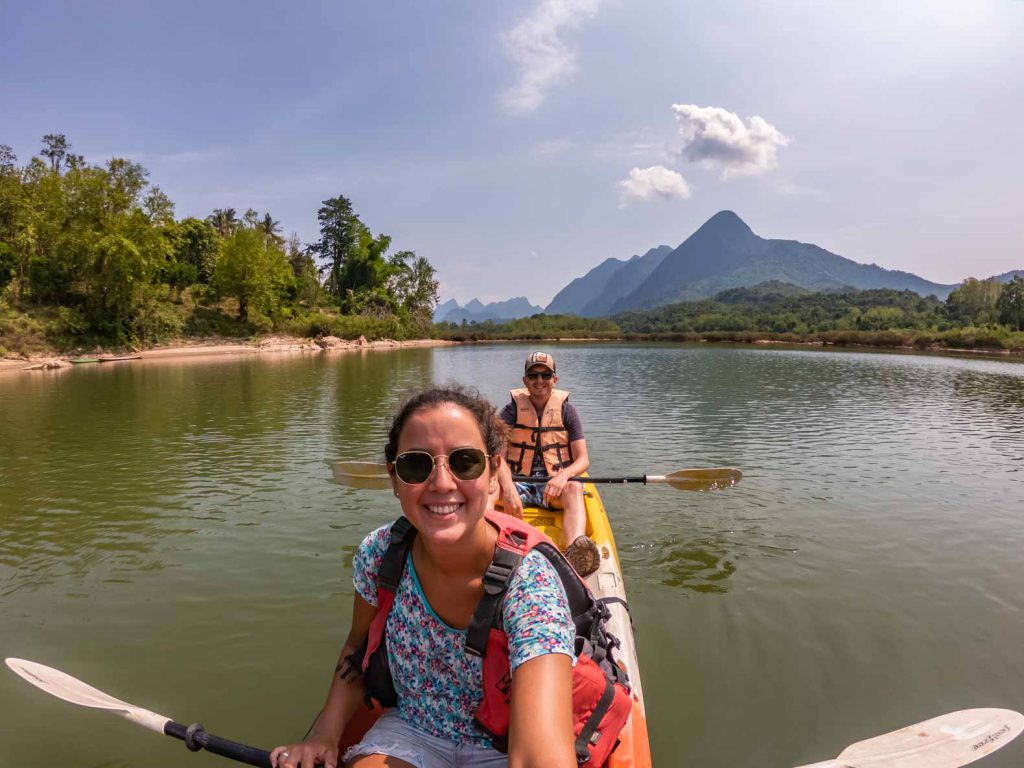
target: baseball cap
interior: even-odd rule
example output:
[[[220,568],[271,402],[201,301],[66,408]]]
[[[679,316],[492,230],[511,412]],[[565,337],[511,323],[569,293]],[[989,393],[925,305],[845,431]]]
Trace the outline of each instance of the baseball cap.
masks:
[[[524,371],[529,371],[530,368],[536,365],[542,365],[546,367],[554,373],[556,372],[555,362],[554,358],[551,354],[543,352],[533,352],[528,355],[526,359]]]

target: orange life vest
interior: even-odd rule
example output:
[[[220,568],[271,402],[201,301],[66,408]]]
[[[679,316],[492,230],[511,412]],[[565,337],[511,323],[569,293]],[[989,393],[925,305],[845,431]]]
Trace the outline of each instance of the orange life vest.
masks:
[[[562,407],[569,397],[569,391],[553,389],[539,420],[527,388],[512,389],[510,394],[516,406],[516,419],[506,453],[506,458],[514,475],[530,475],[535,453],[540,449],[548,475],[553,475],[562,467],[571,464],[573,460],[568,433],[562,420]]]

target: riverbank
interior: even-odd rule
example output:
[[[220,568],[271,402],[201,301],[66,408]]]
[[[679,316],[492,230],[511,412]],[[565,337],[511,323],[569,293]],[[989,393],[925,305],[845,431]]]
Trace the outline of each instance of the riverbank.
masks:
[[[329,336],[315,339],[274,335],[262,338],[241,341],[232,339],[212,339],[199,342],[179,342],[142,351],[132,351],[120,354],[38,355],[25,358],[0,358],[0,375],[24,372],[67,369],[75,366],[75,360],[84,361],[97,360],[101,363],[117,360],[134,361],[174,360],[246,355],[287,354],[316,354],[378,350],[399,348],[445,346],[458,343],[449,340],[427,339],[400,341],[385,339],[369,341],[362,337],[351,341]]]

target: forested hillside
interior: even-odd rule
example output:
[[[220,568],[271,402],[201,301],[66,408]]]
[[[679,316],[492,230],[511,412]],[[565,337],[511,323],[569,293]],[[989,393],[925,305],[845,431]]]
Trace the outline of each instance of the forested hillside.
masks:
[[[271,331],[300,335],[332,334],[350,338],[358,336],[404,338],[428,335],[439,286],[432,264],[408,249],[391,253],[391,237],[372,232],[342,195],[324,201],[319,209],[320,239],[304,245],[295,234],[287,238],[271,213],[249,209],[240,215],[227,205],[202,218],[176,218],[174,203],[151,179],[141,164],[118,157],[96,165],[75,154],[65,135],[45,135],[41,153],[20,166],[10,147],[0,144],[0,355],[97,345],[144,346],[174,338],[216,335],[242,336]]]

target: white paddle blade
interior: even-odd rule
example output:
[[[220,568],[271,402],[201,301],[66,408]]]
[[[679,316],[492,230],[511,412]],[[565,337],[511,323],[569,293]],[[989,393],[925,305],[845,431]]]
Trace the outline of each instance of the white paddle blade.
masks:
[[[665,476],[647,476],[647,483],[666,483],[679,490],[698,491],[718,490],[731,487],[739,483],[742,478],[742,473],[736,468],[701,468],[677,470]]]
[[[856,743],[846,748],[837,759],[800,767],[802,768],[958,768],[985,757],[1010,742],[1024,731],[1024,715],[1011,710],[992,708],[981,708],[957,711],[906,727],[893,732]]]
[[[339,461],[331,464],[335,483],[349,487],[360,489],[377,490],[387,490],[391,488],[391,482],[385,466],[383,464],[368,462],[351,462]]]
[[[115,712],[121,716],[144,727],[162,734],[164,726],[171,719],[132,705],[115,698],[59,670],[34,662],[22,659],[9,657],[4,660],[10,669],[31,684],[51,695],[73,704]]]

